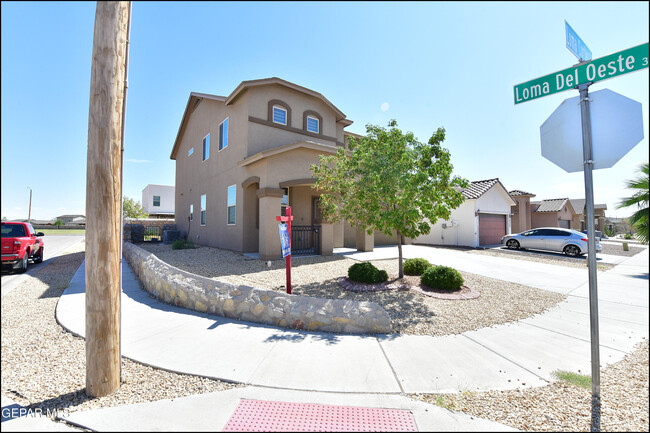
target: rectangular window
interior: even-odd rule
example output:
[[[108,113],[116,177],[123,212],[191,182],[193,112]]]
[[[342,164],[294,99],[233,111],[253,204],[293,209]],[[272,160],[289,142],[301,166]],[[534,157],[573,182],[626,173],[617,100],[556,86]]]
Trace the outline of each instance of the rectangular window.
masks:
[[[319,133],[319,119],[315,117],[309,116],[307,116],[307,130],[310,132]]]
[[[188,155],[189,156],[191,156],[193,154],[194,150],[193,146],[190,150],[189,148]]]
[[[206,224],[206,195],[204,194],[202,195],[201,196],[201,214],[200,219],[201,217],[201,223],[200,221],[201,226],[205,226]]]
[[[160,196],[153,195],[153,206],[160,207]]]
[[[228,146],[228,130],[229,118],[227,118],[220,124],[219,129],[219,150],[221,150]]]
[[[207,160],[209,158],[210,144],[210,134],[206,134],[208,135],[203,139],[203,161]]]
[[[190,204],[190,221],[193,221],[193,204]]]
[[[278,123],[283,125],[287,125],[287,110],[283,108],[278,106],[274,106],[273,109],[273,121],[274,123]]]
[[[227,225],[234,225],[236,221],[236,185],[228,186],[227,193]]]
[[[289,189],[287,188],[283,188],[284,193],[282,198],[281,199],[281,216],[286,216],[286,208],[289,204]]]

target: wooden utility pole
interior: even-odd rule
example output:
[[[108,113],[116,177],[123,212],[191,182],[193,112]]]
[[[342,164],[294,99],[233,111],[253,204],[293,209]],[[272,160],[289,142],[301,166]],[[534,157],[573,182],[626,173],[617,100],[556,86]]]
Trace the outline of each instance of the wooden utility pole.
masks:
[[[130,15],[130,5],[127,1],[112,2],[97,2],[94,32],[89,111],[86,199],[86,215],[87,221],[85,238],[86,244],[85,260],[86,306],[86,393],[94,398],[113,393],[120,385],[120,338],[121,326],[120,307],[121,279],[121,246],[122,154],[123,118],[128,50],[127,45]]]

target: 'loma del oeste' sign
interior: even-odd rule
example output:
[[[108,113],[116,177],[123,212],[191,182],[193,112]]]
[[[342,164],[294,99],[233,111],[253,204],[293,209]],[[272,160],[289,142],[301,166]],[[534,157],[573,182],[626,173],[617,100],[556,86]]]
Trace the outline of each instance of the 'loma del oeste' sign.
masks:
[[[649,64],[649,44],[647,43],[584,63],[514,86],[514,99],[515,104],[521,103],[563,91],[573,89],[578,85],[590,82],[595,82],[647,68]]]

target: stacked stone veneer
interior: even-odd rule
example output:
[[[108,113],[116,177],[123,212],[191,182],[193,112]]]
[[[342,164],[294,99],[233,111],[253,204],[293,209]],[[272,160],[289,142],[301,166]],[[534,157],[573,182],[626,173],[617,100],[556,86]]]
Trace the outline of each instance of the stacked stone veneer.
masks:
[[[295,329],[302,330],[347,333],[391,333],[390,318],[385,310],[376,303],[328,299],[280,293],[270,290],[257,289],[247,286],[233,284],[196,275],[171,266],[162,261],[152,254],[130,243],[125,243],[123,249],[124,255],[146,290],[164,302],[194,310],[235,319]]]

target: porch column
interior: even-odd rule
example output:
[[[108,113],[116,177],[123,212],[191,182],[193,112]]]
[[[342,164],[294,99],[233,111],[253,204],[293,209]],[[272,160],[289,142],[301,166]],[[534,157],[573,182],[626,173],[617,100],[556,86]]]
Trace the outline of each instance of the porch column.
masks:
[[[257,195],[259,199],[259,256],[261,260],[281,259],[282,257],[280,238],[278,224],[275,217],[280,215],[281,211],[281,201],[284,191],[279,188],[262,188],[257,190]]]
[[[323,222],[321,225],[320,241],[321,243],[320,250],[321,248],[321,255],[333,255],[334,235],[333,225]]]
[[[356,245],[357,251],[368,252],[373,251],[374,247],[374,233],[370,235],[367,234],[366,231],[362,230],[358,227],[356,229]]]

